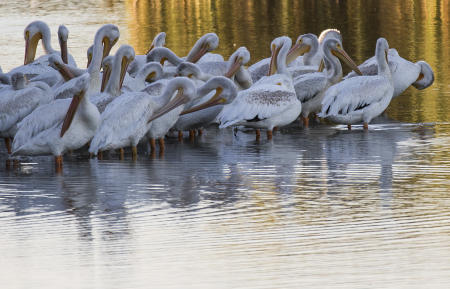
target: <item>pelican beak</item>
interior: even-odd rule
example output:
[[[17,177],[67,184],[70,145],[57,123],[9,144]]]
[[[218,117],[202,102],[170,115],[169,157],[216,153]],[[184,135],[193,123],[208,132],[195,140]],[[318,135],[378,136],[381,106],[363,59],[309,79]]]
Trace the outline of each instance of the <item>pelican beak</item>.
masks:
[[[87,66],[88,68],[92,60],[92,53],[89,53],[87,59],[88,57]]]
[[[196,106],[195,106],[180,113],[180,115],[182,115],[190,113],[211,107],[217,105],[226,103],[226,99],[221,97],[220,96],[223,90],[223,88],[222,87],[218,87],[216,90],[216,92],[213,97],[212,97],[206,102],[200,105]]]
[[[64,79],[65,81],[69,81],[69,80],[74,78],[74,76],[70,70],[68,69],[66,65],[58,63],[55,63],[55,65],[61,75]]]
[[[177,107],[186,103],[190,100],[189,99],[185,94],[184,96],[183,89],[179,88],[176,96],[171,101],[154,113],[150,119],[148,121],[149,124],[152,121],[169,112]]]
[[[109,38],[108,37],[104,37],[103,40],[103,47],[104,45],[103,51],[103,55],[102,62],[104,58],[109,55],[110,52],[112,47],[114,46],[118,39],[119,38],[116,38],[111,42]]]
[[[25,50],[24,65],[26,65],[33,62],[35,58],[36,53],[37,45],[39,41],[42,37],[42,34],[39,32],[33,35],[30,40],[29,33],[27,30],[25,41],[26,41],[25,46]]]
[[[61,57],[64,63],[67,64],[68,64],[68,54],[67,41],[62,40],[60,43],[61,49]]]
[[[302,55],[310,51],[311,47],[311,46],[304,43],[296,43],[289,51],[286,60],[286,64],[289,64],[297,58],[297,57]]]
[[[343,49],[339,48],[335,48],[331,49],[332,54],[336,56],[344,62],[353,70],[357,73],[357,74],[362,75],[362,73],[354,62],[350,57]]]
[[[103,71],[101,87],[101,92],[103,92],[106,87],[106,85],[109,80],[111,72],[111,69],[108,65],[104,67]]]
[[[146,80],[148,82],[152,82],[154,77],[156,77],[156,72],[152,71],[154,72],[151,72],[151,73],[147,75]]]
[[[153,43],[145,54],[147,54],[153,50],[154,49],[154,45]]]
[[[121,65],[120,82],[120,90],[122,87],[123,83],[127,70],[127,69],[129,65],[133,60],[134,59],[130,57],[130,58],[124,56],[122,59]]]
[[[240,67],[243,61],[242,57],[238,57],[240,58],[236,58],[235,61],[228,71],[226,72],[224,76],[228,78],[231,78],[237,71]]]
[[[277,59],[279,51],[280,51],[281,47],[277,47],[274,45],[273,44],[272,51],[272,52],[270,64],[268,74],[268,76],[275,74],[277,70]]]
[[[207,44],[202,45],[202,46],[196,55],[195,54],[191,60],[192,63],[196,63],[199,59],[209,51],[209,44],[205,43]]]
[[[324,61],[322,58],[318,68],[318,72],[323,72],[323,71],[325,67]]]
[[[163,67],[165,62],[165,61],[169,60],[165,57],[162,57],[160,61],[160,63]]]
[[[60,135],[61,139],[69,128],[72,122],[80,102],[84,96],[86,92],[84,88],[81,92],[74,96],[73,95],[72,101],[69,107],[64,120],[61,131]]]

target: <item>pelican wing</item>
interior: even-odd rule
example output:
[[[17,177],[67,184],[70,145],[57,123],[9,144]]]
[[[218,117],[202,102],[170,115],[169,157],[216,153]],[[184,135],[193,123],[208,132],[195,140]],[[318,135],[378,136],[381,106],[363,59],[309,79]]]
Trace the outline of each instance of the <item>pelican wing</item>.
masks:
[[[223,109],[220,113],[217,118],[221,128],[243,123],[263,120],[281,114],[292,105],[299,105],[295,101],[295,93],[279,85],[259,85],[257,88],[245,90],[240,92],[232,103],[225,105]]]
[[[40,105],[48,103],[52,100],[52,96],[50,88],[43,83],[36,83],[36,85],[30,85],[24,89],[18,90],[8,96],[8,99],[2,99],[2,104],[0,107],[0,131],[8,130],[19,121],[28,115]]]
[[[319,116],[324,117],[332,115],[340,115],[349,113],[366,107],[374,103],[381,101],[388,93],[392,93],[384,77],[380,76],[362,76],[348,79],[330,87],[326,92],[322,102],[322,110]]]
[[[311,99],[326,88],[327,83],[327,79],[324,73],[318,72],[314,73],[311,73],[299,76],[293,80],[294,86],[296,93],[297,97],[302,103],[307,101]]]
[[[61,100],[56,100],[48,104],[40,106],[37,108],[30,114],[21,121],[18,125],[18,130],[14,138],[13,146],[13,150],[15,150],[26,144],[29,140],[41,132],[48,129],[61,125],[65,117],[70,104],[72,99],[59,99]]]
[[[154,103],[152,101],[150,96],[144,92],[135,92],[123,94],[116,98],[109,104],[101,115],[101,122],[90,145],[89,151],[95,153],[102,150],[113,149],[130,145],[131,139],[134,138],[138,140],[144,136],[149,126],[147,122],[153,112]]]

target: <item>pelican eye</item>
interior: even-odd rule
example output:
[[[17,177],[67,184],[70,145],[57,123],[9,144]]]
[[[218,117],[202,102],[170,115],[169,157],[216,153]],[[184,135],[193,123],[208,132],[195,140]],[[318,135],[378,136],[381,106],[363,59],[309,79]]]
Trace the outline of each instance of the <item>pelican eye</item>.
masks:
[[[188,74],[188,78],[192,78],[193,77],[193,73],[189,73],[191,74]]]
[[[301,39],[297,42],[300,44],[304,43],[303,42],[303,38],[299,38]]]
[[[30,34],[28,30],[25,32],[25,38],[28,39],[29,38],[29,34]]]
[[[338,43],[337,43],[336,47],[340,49],[342,49],[341,45]]]

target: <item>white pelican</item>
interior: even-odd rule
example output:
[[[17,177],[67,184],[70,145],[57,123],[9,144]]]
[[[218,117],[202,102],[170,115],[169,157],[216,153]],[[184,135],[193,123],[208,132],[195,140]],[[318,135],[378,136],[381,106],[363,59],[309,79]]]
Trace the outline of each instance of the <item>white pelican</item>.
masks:
[[[53,100],[53,94],[49,86],[42,82],[26,83],[27,81],[22,73],[18,72],[13,74],[11,77],[11,86],[2,90],[0,93],[0,137],[4,137],[8,152],[11,153],[10,143],[9,139],[15,136],[17,129],[17,123],[29,114],[40,105],[46,104]]]
[[[117,41],[120,35],[117,25],[107,24],[101,27],[96,33],[94,40],[93,55],[92,59],[87,70],[78,69],[73,67],[66,66],[60,63],[64,67],[69,70],[72,75],[77,76],[82,75],[86,73],[90,75],[90,82],[89,89],[90,97],[95,94],[99,93],[101,88],[101,75],[100,70],[103,58],[108,55],[112,47]],[[72,90],[76,83],[76,79],[75,78],[64,83],[55,89],[55,99],[69,98],[73,95]]]
[[[399,95],[411,85],[420,90],[429,87],[434,81],[434,74],[430,65],[424,61],[420,61],[413,63],[401,57],[395,48],[390,48],[388,54],[389,65],[394,85],[394,93],[393,98]],[[359,68],[363,75],[377,75],[377,61],[375,56],[370,58],[360,65]],[[344,78],[348,78],[356,76],[352,71]]]
[[[234,83],[226,77],[217,76],[211,78],[203,85],[197,88],[197,94],[199,99],[197,99],[183,111],[177,121],[173,126],[172,129],[179,131],[190,131],[190,135],[193,136],[191,130],[200,129],[214,122],[217,116],[223,108],[225,104],[230,103],[234,100],[237,94],[237,89]],[[215,89],[215,93],[211,92]]]
[[[55,164],[57,172],[60,172],[62,168],[62,155],[68,150],[72,150],[77,149],[89,142],[98,126],[100,118],[100,115],[97,109],[89,100],[88,92],[89,82],[89,77],[87,74],[77,78],[77,84],[73,89],[74,95],[72,99],[66,99],[56,100],[49,104],[41,106],[36,109],[19,123],[17,132],[13,142],[13,155],[42,155],[53,154],[55,157]]]
[[[356,71],[359,71],[353,60],[348,55],[342,47],[342,43],[338,40],[331,38],[324,42],[323,50],[324,60],[326,71],[322,72],[318,72],[300,75],[293,80],[296,93],[298,98],[302,103],[302,111],[301,116],[305,127],[308,127],[309,123],[309,114],[312,112],[318,112],[321,110],[323,97],[326,91],[330,86],[339,82],[342,78],[342,67],[338,57],[350,67]]]
[[[247,90],[240,91],[232,103],[225,105],[223,109],[219,114],[217,118],[220,124],[220,128],[231,126],[243,126],[257,128],[257,138],[259,138],[259,128],[266,128],[268,140],[272,138],[272,131],[274,127],[278,127],[286,125],[292,122],[297,118],[301,111],[301,104],[296,96],[291,77],[286,66],[286,57],[291,45],[291,40],[287,37],[278,37],[271,43],[272,55],[271,64],[269,68],[269,75],[277,70],[277,74],[268,76],[262,78]]]
[[[127,45],[122,45],[117,51],[114,57],[113,64],[110,77],[108,82],[105,88],[104,92],[98,94],[92,97],[92,101],[98,108],[101,113],[105,110],[106,106],[115,98],[121,94],[122,85],[125,77],[127,68],[129,64],[133,60],[135,55],[134,50],[131,46]]]
[[[155,81],[159,79],[163,76],[163,69],[160,63],[154,62],[150,62],[141,67],[141,68],[135,76],[136,77],[126,77],[123,84],[123,91],[139,91],[143,89],[147,86],[147,82],[151,82]]]
[[[196,92],[194,84],[187,78],[180,77],[170,80],[161,94],[157,95],[150,95],[143,91],[137,92],[125,93],[115,99],[106,109],[102,114],[101,119],[101,123],[90,145],[89,152],[96,155],[99,151],[115,149],[131,146],[133,159],[137,158],[137,145],[142,138],[154,124],[153,121],[179,106],[182,106],[194,97]],[[173,95],[176,90],[177,94]]]
[[[158,47],[164,47],[165,45],[166,34],[165,32],[161,32],[155,36],[150,47],[146,53],[145,55],[136,55],[134,60],[130,64],[127,70],[130,76],[135,77],[139,70],[141,70],[144,65],[146,64],[147,60],[147,54],[155,48]]]
[[[388,52],[389,46],[385,38],[378,38],[375,53],[378,64],[378,74],[373,76],[362,76],[352,77],[330,87],[325,94],[322,103],[322,110],[320,116],[335,122],[349,125],[360,122],[364,123],[364,129],[368,129],[368,123],[375,117],[381,114],[388,106],[393,96],[394,90],[393,81],[388,63]]]
[[[56,170],[59,172],[62,168],[62,155],[65,151],[77,149],[83,146],[92,138],[100,120],[100,114],[96,106],[90,102],[90,96],[100,91],[100,68],[103,55],[103,46],[107,49],[116,42],[119,36],[119,31],[116,25],[108,24],[102,26],[96,33],[94,41],[93,57],[87,73],[81,76],[71,80],[75,84],[68,89],[68,94],[73,95],[72,99],[69,98],[56,100],[35,110],[18,124],[18,130],[15,136],[13,144],[13,154],[20,155],[53,154],[55,158]]]

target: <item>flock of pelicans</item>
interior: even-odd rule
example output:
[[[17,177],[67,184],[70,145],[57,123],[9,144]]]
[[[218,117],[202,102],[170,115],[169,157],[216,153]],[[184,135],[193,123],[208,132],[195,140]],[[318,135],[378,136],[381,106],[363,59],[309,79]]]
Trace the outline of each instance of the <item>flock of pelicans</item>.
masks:
[[[155,37],[146,55],[136,55],[131,45],[122,45],[113,57],[108,55],[120,36],[118,27],[111,24],[103,25],[96,33],[93,44],[87,51],[87,69],[78,69],[67,49],[68,29],[61,24],[58,31],[60,51],[52,49],[49,25],[41,21],[34,21],[24,29],[25,45],[24,64],[6,73],[0,73],[0,135],[4,140],[11,160],[17,156],[54,155],[56,170],[62,170],[62,156],[65,152],[81,148],[88,144],[90,154],[101,156],[102,151],[118,149],[122,159],[125,147],[131,147],[133,160],[137,157],[137,145],[141,142],[149,143],[152,154],[156,149],[155,139],[159,142],[160,152],[164,151],[164,138],[169,131],[175,131],[182,140],[183,131],[189,131],[191,137],[202,128],[215,123],[221,127],[253,127],[259,140],[261,129],[267,129],[267,138],[272,139],[272,129],[290,124],[300,117],[306,127],[310,114],[349,126],[361,122],[366,130],[369,122],[387,108],[391,100],[411,85],[420,90],[433,84],[434,76],[431,68],[424,60],[413,63],[400,57],[395,49],[390,49],[385,38],[378,38],[374,56],[358,67],[343,48],[342,37],[337,29],[324,30],[319,37],[313,34],[302,34],[293,45],[291,39],[285,36],[274,39],[270,45],[272,56],[248,67],[244,65],[250,61],[250,52],[244,47],[240,47],[225,61],[221,55],[210,53],[218,47],[219,40],[216,34],[208,33],[197,41],[187,56],[181,58],[164,46],[166,34],[162,32]],[[41,40],[46,54],[35,59],[37,44]],[[341,61],[354,70],[343,78]]]

